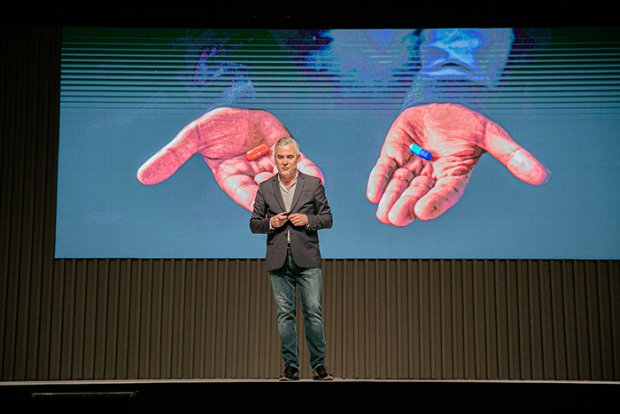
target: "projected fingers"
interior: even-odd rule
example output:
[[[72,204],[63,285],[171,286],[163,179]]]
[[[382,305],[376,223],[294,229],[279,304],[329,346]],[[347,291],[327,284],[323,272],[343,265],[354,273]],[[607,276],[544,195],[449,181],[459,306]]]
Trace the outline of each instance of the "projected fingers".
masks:
[[[463,176],[441,178],[436,181],[428,175],[413,176],[411,172],[405,173],[402,168],[395,171],[394,179],[390,181],[378,205],[377,212],[377,219],[383,223],[400,227],[409,225],[417,218],[421,220],[433,220],[443,214],[460,200],[469,181],[469,175]]]
[[[258,189],[259,179],[267,179],[274,174],[272,171],[265,169],[270,167],[267,163],[252,163],[248,162],[241,157],[224,161],[204,159],[211,169],[218,184],[226,193],[231,198],[238,204],[251,212],[254,200]]]
[[[408,225],[412,223],[416,217],[415,209],[418,202],[434,185],[434,180],[427,176],[419,176],[414,178],[392,206],[387,216],[389,224],[400,227]]]
[[[492,121],[488,121],[484,133],[484,138],[482,147],[503,164],[516,177],[527,184],[534,185],[542,185],[547,183],[551,177],[551,172],[546,167],[524,148],[518,144],[498,125]]]
[[[385,156],[381,156],[376,164],[373,168],[370,174],[367,186],[367,197],[370,202],[375,204],[379,202],[385,191],[387,186],[390,181],[397,166],[396,162],[392,158]]]
[[[249,211],[253,211],[253,203],[258,190],[258,186],[255,181],[255,180],[250,177],[243,175],[233,175],[226,178],[223,182],[223,188],[225,191],[235,202]]]
[[[197,128],[198,124],[194,121],[183,128],[172,141],[155,154],[140,167],[137,173],[137,178],[143,185],[152,185],[160,183],[174,174],[178,169],[183,164],[200,149],[199,144],[199,136]]]
[[[376,200],[377,208],[376,217],[380,222],[397,226],[404,226],[410,224],[415,218],[414,209],[418,200],[425,195],[434,184],[432,177],[432,165],[412,156],[402,167],[396,168],[397,163],[389,158],[382,160],[373,168],[367,190],[367,196],[369,200]]]
[[[390,224],[389,213],[394,205],[409,185],[413,178],[413,173],[405,168],[398,168],[394,173],[391,179],[387,185],[383,194],[378,204],[376,216],[383,224]]]

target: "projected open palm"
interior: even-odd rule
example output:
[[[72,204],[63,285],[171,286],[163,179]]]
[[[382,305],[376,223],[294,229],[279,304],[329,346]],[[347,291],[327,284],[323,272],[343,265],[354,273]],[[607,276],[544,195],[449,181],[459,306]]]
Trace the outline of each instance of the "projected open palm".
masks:
[[[427,220],[437,218],[457,203],[462,196],[474,167],[485,151],[497,159],[517,178],[528,184],[539,185],[545,184],[550,178],[550,171],[525,149],[514,141],[500,126],[481,115],[461,105],[437,103],[408,108],[399,115],[392,125],[386,137],[378,160],[370,174],[367,187],[367,197],[370,202],[378,204],[376,216],[382,223],[405,227],[416,219]],[[414,142],[432,153],[432,160],[426,161],[412,154],[408,148]]]
[[[234,108],[216,108],[185,126],[172,141],[160,150],[141,166],[136,176],[142,184],[151,185],[159,183],[170,177],[194,154],[200,153],[206,163],[210,167],[219,186],[238,204],[251,211],[259,183],[273,176],[276,172],[272,146],[282,137],[290,136],[289,132],[273,114],[265,111]],[[299,170],[310,175],[323,179],[322,173],[314,163],[303,156],[298,165]],[[245,153],[265,143],[269,152],[254,160],[247,160]]]

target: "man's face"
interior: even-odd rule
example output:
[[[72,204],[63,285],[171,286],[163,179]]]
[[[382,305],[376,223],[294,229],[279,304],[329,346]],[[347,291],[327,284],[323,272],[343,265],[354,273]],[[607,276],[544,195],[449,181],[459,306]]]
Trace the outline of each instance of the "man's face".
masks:
[[[275,158],[276,166],[281,178],[286,180],[291,178],[295,176],[297,170],[297,166],[299,159],[299,154],[296,153],[295,148],[293,144],[286,145],[276,146],[275,151]]]

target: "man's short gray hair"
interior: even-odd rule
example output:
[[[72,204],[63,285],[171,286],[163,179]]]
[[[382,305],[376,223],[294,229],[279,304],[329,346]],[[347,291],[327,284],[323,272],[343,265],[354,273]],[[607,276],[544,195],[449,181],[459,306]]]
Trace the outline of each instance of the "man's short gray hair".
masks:
[[[299,145],[297,142],[293,137],[288,136],[282,138],[277,141],[274,147],[274,154],[275,156],[276,148],[279,146],[283,146],[292,144],[294,147],[297,154],[298,156],[300,153]]]

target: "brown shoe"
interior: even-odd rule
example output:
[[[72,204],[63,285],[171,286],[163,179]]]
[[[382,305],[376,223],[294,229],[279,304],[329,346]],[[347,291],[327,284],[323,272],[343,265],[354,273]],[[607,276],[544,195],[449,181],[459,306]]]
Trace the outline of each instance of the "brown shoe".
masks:
[[[334,376],[327,371],[325,366],[323,365],[319,365],[314,369],[314,373],[313,380],[318,381],[330,381],[334,380]]]

